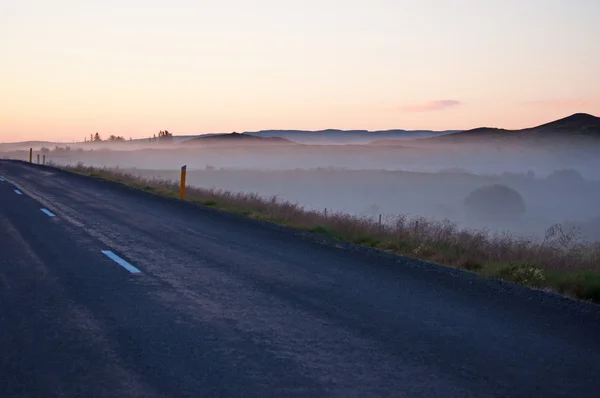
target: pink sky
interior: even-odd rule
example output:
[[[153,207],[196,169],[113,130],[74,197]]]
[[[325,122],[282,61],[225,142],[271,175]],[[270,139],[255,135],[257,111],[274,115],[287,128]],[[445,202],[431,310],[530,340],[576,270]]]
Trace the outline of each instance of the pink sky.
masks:
[[[0,141],[46,140],[77,141],[95,132],[143,139],[165,128],[176,134],[188,134],[275,129],[465,129],[483,126],[517,128],[533,126],[578,112],[600,115],[600,51],[595,50],[600,32],[595,16],[600,15],[600,1],[584,0],[574,3],[559,0],[505,1],[380,0],[360,1],[311,0],[290,4],[273,0],[211,2],[203,0],[128,0],[86,1],[4,0],[0,5]]]

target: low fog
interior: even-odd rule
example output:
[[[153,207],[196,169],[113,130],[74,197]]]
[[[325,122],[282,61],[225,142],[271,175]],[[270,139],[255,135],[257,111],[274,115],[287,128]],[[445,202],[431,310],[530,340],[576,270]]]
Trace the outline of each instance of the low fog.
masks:
[[[162,178],[178,180],[180,166],[188,165],[188,185],[239,192],[253,192],[266,196],[276,195],[282,199],[297,203],[309,209],[337,211],[377,218],[397,215],[422,216],[439,220],[448,219],[462,226],[541,238],[552,224],[561,223],[577,227],[585,239],[600,240],[600,182],[596,174],[600,163],[595,145],[564,145],[560,142],[545,146],[501,145],[436,145],[410,140],[387,145],[378,144],[364,145],[186,145],[182,142],[165,145],[145,145],[139,142],[104,145],[69,145],[43,149],[48,161],[64,165],[82,163],[92,166],[118,168],[146,178]],[[517,192],[524,202],[524,214],[493,217],[471,213],[464,201],[473,191],[498,183]],[[27,159],[28,151],[13,147],[2,150],[1,157]],[[493,192],[486,200],[501,203],[506,200]],[[34,153],[34,162],[42,147],[37,146]]]

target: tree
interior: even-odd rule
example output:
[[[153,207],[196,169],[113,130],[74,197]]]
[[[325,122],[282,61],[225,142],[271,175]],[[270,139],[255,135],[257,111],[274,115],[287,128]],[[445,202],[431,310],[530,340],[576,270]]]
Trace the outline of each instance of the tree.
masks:
[[[122,136],[110,135],[109,140],[110,141],[124,141],[124,138]]]
[[[466,207],[466,214],[469,220],[477,220],[486,222],[497,221],[506,221],[517,220],[525,214],[526,210],[526,206],[523,197],[515,190],[504,185],[496,184],[481,187],[473,191],[465,198],[464,203]]]
[[[162,141],[168,140],[172,140],[173,135],[166,130],[164,131],[160,131],[158,137],[159,140],[164,140]]]
[[[97,131],[93,137],[93,141],[100,142],[98,141],[102,141],[101,137]]]

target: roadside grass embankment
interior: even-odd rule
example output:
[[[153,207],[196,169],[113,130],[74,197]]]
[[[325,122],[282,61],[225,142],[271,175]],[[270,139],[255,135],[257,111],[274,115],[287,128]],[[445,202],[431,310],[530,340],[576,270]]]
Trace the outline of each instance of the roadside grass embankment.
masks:
[[[486,231],[462,229],[452,222],[433,220],[421,217],[398,216],[381,224],[371,219],[342,213],[330,213],[307,210],[300,205],[281,200],[276,197],[264,198],[257,194],[238,193],[187,186],[185,200],[247,217],[300,229],[348,242],[383,250],[445,266],[449,266],[535,288],[549,290],[579,299],[600,303],[600,242],[586,242],[579,240],[576,231],[564,231],[560,225],[555,225],[548,229],[544,240],[511,237],[507,234],[492,234]],[[51,165],[71,172],[118,182],[128,186],[162,196],[179,198],[179,182],[156,179],[144,179],[118,169],[90,167],[80,163],[74,166]]]

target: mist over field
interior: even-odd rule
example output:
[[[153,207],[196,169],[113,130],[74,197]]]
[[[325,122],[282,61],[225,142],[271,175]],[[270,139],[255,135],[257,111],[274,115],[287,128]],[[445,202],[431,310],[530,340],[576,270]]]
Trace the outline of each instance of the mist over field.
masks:
[[[541,145],[507,142],[491,145],[471,141],[465,144],[420,140],[411,140],[388,142],[379,141],[369,144],[318,145],[281,143],[249,145],[230,142],[208,145],[190,145],[183,141],[162,145],[154,145],[137,142],[73,144],[66,150],[64,145],[46,152],[47,160],[62,165],[82,163],[91,166],[119,168],[141,177],[178,180],[180,166],[188,165],[188,185],[238,192],[254,192],[266,197],[275,195],[282,199],[297,203],[308,209],[336,211],[376,218],[381,214],[385,221],[396,215],[421,216],[441,220],[448,219],[464,227],[509,232],[514,235],[543,237],[547,228],[556,223],[575,226],[586,239],[600,239],[600,178],[597,173],[600,163],[596,155],[599,143],[566,142],[556,138]],[[498,184],[516,191],[524,203],[524,213],[519,215],[503,214],[507,200],[492,192],[485,200],[500,206],[495,217],[471,216],[464,201],[474,190]],[[29,152],[6,148],[0,156],[26,159]],[[35,158],[42,147],[36,147]]]

